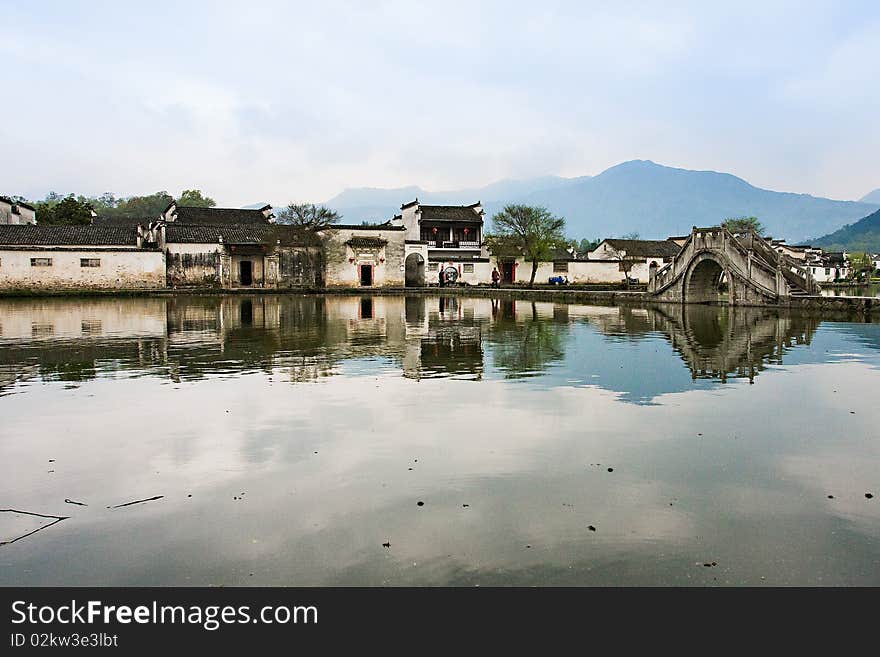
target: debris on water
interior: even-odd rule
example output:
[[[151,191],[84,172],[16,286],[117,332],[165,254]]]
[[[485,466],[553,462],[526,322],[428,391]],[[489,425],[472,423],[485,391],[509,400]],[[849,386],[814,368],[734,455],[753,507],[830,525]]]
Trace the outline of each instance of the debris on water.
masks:
[[[834,495],[829,494],[827,497],[829,499],[834,499]]]
[[[156,500],[160,499],[164,497],[164,495],[159,495],[153,497],[137,500],[129,502],[114,506],[108,506],[107,508],[113,509],[120,508],[142,503]]]
[[[850,411],[850,414],[855,414],[855,411]]]
[[[528,549],[530,549],[533,547],[530,545],[526,545],[527,550]]]
[[[610,473],[614,471],[614,469],[610,467],[606,470]]]
[[[53,470],[48,470],[47,473],[53,473],[55,472],[54,468]]]
[[[192,497],[192,494],[188,494],[187,497],[190,498]]]
[[[874,497],[873,493],[867,492],[866,494],[865,492],[865,496],[867,499],[871,499]]]
[[[318,454],[318,451],[314,451],[314,454]]]
[[[386,542],[382,543],[382,546],[385,548],[390,548],[391,545],[389,540],[389,542]]]
[[[83,506],[88,506],[88,504],[80,502],[65,498],[64,502],[68,504]]]
[[[0,546],[11,544],[48,528],[64,520],[69,519],[69,517],[43,514],[15,509],[0,509],[0,513],[9,513],[33,516],[42,518],[51,519],[52,521],[29,532],[12,539],[4,541],[0,541]]]
[[[51,463],[56,461],[54,460],[56,459],[50,459],[47,461]]]
[[[704,434],[700,433],[697,433],[698,436],[702,436]]]
[[[418,501],[417,504],[418,507],[424,506],[424,502],[422,501]]]
[[[595,526],[591,525],[589,525],[588,528],[589,531],[595,532],[597,531]]]
[[[410,470],[408,471],[412,471],[414,469],[411,467],[407,469]]]
[[[713,567],[717,566],[717,562],[713,561],[714,562],[709,562],[703,563],[703,566],[706,567]]]

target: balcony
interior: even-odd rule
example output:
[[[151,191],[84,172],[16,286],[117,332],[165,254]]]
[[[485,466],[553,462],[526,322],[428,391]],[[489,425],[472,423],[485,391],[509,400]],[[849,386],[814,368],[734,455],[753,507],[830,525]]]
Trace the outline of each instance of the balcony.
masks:
[[[457,249],[480,249],[480,242],[476,241],[448,241],[428,240],[426,245],[430,248]]]

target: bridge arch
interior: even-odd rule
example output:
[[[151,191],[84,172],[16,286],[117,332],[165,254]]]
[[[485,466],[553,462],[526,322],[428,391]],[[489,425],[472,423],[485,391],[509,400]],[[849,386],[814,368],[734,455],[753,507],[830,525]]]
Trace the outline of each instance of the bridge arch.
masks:
[[[731,287],[726,265],[723,259],[713,252],[703,251],[693,258],[683,282],[683,302],[688,303],[716,303],[724,300],[725,296],[722,288],[724,283]]]

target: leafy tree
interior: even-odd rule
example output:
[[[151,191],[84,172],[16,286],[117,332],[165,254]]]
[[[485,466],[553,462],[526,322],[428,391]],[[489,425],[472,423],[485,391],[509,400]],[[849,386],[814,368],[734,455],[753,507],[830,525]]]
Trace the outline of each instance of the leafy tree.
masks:
[[[601,242],[600,240],[590,240],[585,238],[577,242],[572,245],[579,254],[585,255],[591,251],[595,250]]]
[[[874,273],[874,264],[870,255],[864,252],[857,252],[848,254],[848,262],[850,270],[850,278],[857,279],[868,278]]]
[[[216,203],[213,198],[203,196],[201,191],[197,189],[192,190],[186,190],[182,191],[180,196],[177,200],[177,204],[183,206],[205,208],[215,207]]]
[[[765,232],[765,228],[757,217],[751,216],[747,217],[726,218],[721,225],[732,233],[742,233],[752,231],[758,235],[763,236]]]
[[[323,206],[317,206],[313,204],[301,204],[291,203],[277,213],[276,218],[277,223],[290,225],[317,232],[339,222],[341,215]]]
[[[81,198],[76,198],[72,193],[56,202],[54,198],[50,201],[39,202],[35,205],[39,224],[51,225],[90,225],[92,218],[92,205]]]
[[[567,241],[563,233],[566,220],[554,216],[544,207],[510,204],[492,217],[493,232],[486,236],[486,245],[497,256],[514,256],[521,255],[528,261],[533,262],[529,285],[533,286],[539,262],[549,260],[555,249],[566,246]]]
[[[105,212],[106,216],[115,217],[121,217],[133,219],[156,219],[163,212],[174,199],[167,191],[160,191],[151,195],[145,196],[134,196],[119,200],[114,208],[107,208]]]

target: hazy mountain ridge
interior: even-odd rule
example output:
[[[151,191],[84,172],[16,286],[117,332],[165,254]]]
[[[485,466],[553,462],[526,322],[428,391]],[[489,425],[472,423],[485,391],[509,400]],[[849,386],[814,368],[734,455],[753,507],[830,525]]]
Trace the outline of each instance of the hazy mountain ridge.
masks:
[[[384,220],[398,213],[401,204],[417,198],[427,204],[469,204],[481,199],[488,219],[507,203],[518,202],[544,206],[567,219],[567,233],[573,237],[605,237],[636,231],[644,238],[659,238],[688,233],[692,226],[716,225],[730,216],[757,216],[773,236],[796,242],[813,235],[825,234],[872,213],[880,204],[833,200],[804,194],[772,191],[756,187],[732,174],[710,171],[696,171],[663,166],[647,160],[634,160],[614,166],[594,177],[567,178],[548,176],[523,180],[503,180],[484,187],[442,192],[430,192],[414,186],[391,189],[349,188],[324,204],[340,212],[347,223]]]
[[[880,252],[880,209],[857,222],[853,223],[825,236],[812,240],[813,245],[820,246],[830,251],[841,251],[856,252],[865,251],[871,253]]]
[[[880,187],[867,194],[859,200],[861,201],[859,202],[866,203],[880,204]]]

